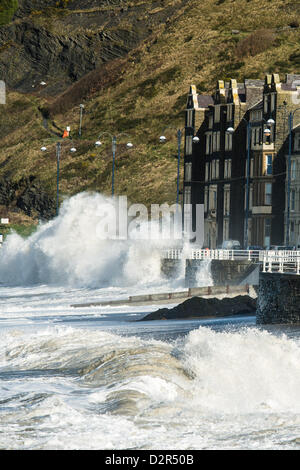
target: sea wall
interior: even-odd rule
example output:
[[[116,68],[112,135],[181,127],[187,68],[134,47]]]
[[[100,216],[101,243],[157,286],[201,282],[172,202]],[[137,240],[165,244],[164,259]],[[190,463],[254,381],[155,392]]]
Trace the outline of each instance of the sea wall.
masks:
[[[288,323],[292,324],[296,323],[300,323],[300,276],[295,274],[269,273],[265,273],[261,272],[259,278],[259,284],[256,320],[257,324],[277,324]]]
[[[248,260],[211,260],[209,269],[212,282],[214,286],[239,285],[251,284],[252,285],[258,285],[259,281],[259,271],[260,269],[258,264]],[[196,287],[199,285],[198,273],[203,269],[207,269],[206,265],[209,260],[189,259],[184,260],[170,259],[161,259],[161,272],[166,278],[175,279],[182,275],[182,270],[185,269],[185,285],[187,288]]]

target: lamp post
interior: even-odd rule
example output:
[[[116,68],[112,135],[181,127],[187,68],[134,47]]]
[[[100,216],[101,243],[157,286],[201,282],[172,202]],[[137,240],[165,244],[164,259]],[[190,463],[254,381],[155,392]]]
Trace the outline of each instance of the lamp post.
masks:
[[[106,132],[102,132],[99,136],[100,140],[101,136],[107,135],[111,138],[112,144],[112,154],[113,158],[112,165],[112,196],[114,196],[114,186],[115,166],[115,160],[116,152],[117,140],[119,136],[125,135],[129,137],[127,133],[121,133],[117,135],[111,135],[110,133],[105,131]],[[100,147],[103,143],[99,140],[94,143],[96,147]],[[126,147],[130,149],[131,147],[132,149],[133,145],[129,140],[126,145]]]
[[[182,133],[183,129],[177,129],[177,189],[176,204],[180,203],[179,202],[179,194],[180,174],[180,167],[181,149],[181,145]],[[176,131],[176,128],[168,126],[160,137],[159,139],[161,143],[165,143],[167,139],[164,134],[167,129],[175,129]],[[199,142],[199,137],[194,135],[193,140],[194,144]]]
[[[80,106],[80,116],[79,129],[78,133],[81,138],[82,130],[82,120],[84,105],[82,104],[78,105]]]
[[[244,242],[244,249],[246,249],[248,245],[248,234],[249,216],[250,182],[250,166],[251,158],[250,154],[251,140],[251,136],[252,128],[250,119],[248,120],[243,117],[242,119],[247,123],[247,151],[246,186],[246,204],[245,213],[244,234],[243,238]],[[266,120],[262,117],[262,121],[269,125],[274,125],[275,121],[272,119]],[[271,132],[269,128],[264,129],[264,136],[270,136]],[[233,134],[235,130],[231,127],[229,127],[226,132]]]
[[[293,122],[295,113],[300,110],[300,108],[296,108],[294,111],[290,112],[288,120],[289,126],[289,141],[288,162],[288,169],[287,174],[288,178],[287,197],[287,208],[286,229],[286,246],[289,246],[290,240],[290,203],[291,181],[291,165],[292,143],[292,138]]]
[[[56,150],[57,170],[57,174],[56,193],[56,215],[58,215],[59,209],[59,185],[60,167],[61,147],[61,141],[57,141],[59,142],[56,142]],[[74,153],[78,150],[74,147],[73,146],[70,150],[71,153]],[[47,151],[47,147],[43,146],[42,148],[41,146],[41,151],[43,152]]]

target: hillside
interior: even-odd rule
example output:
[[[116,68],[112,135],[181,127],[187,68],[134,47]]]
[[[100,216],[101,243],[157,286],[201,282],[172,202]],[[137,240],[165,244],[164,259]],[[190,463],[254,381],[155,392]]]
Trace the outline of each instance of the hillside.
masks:
[[[84,190],[95,190],[110,194],[112,162],[110,138],[103,139],[107,145],[96,149],[94,143],[103,130],[112,134],[127,133],[134,144],[133,150],[126,150],[127,136],[123,135],[118,140],[115,183],[115,193],[127,195],[130,201],[149,204],[176,201],[177,152],[175,129],[183,126],[186,97],[190,84],[195,84],[198,91],[208,93],[212,91],[218,79],[263,78],[266,72],[278,72],[283,78],[285,73],[300,71],[300,48],[299,5],[292,1],[274,0],[203,0],[127,1],[123,0],[46,2],[42,0],[21,0],[12,21],[0,28],[0,78],[6,81],[8,88],[7,105],[1,105],[0,126],[0,214],[8,214],[15,223],[31,223],[39,218],[49,218],[54,214],[56,181],[55,133],[60,135],[66,126],[71,125],[72,142],[64,141],[60,177],[62,197]],[[159,137],[167,126],[174,127],[168,131],[170,138],[168,144],[159,145]],[[85,105],[81,139],[78,135],[80,102]],[[75,145],[78,151],[71,155],[67,149]],[[49,150],[44,154],[39,150],[45,144]]]

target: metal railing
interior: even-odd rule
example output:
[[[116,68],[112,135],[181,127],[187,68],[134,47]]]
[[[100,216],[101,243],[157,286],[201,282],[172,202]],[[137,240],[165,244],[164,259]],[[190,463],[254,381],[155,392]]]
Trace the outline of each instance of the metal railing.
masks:
[[[162,257],[165,259],[182,260],[180,259],[207,260],[229,260],[233,261],[244,260],[253,261],[262,266],[262,271],[265,272],[291,273],[300,274],[300,251],[282,250],[247,250],[197,249],[170,249],[163,252]]]
[[[263,266],[262,270],[263,272],[278,273],[288,273],[300,275],[300,259],[294,260],[295,261],[277,260],[267,260],[266,257],[263,261]]]
[[[274,261],[292,262],[300,260],[300,251],[282,250],[233,250],[211,249],[192,249],[186,250],[180,249],[171,249],[163,251],[162,257],[166,259],[197,259],[202,260],[206,259],[215,260],[244,260],[264,262]]]

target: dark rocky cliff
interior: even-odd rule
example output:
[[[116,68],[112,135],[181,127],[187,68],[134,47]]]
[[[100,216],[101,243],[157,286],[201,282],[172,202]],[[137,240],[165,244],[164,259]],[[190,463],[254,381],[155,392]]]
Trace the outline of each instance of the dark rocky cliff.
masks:
[[[119,0],[98,1],[94,0],[79,1],[75,0],[64,1],[26,0],[21,0],[13,22],[0,28],[0,77],[4,77],[8,86],[21,91],[30,92],[34,89],[38,89],[44,95],[56,95],[89,72],[116,58],[123,57],[143,40],[150,35],[155,27],[163,24],[176,8],[185,3],[185,0],[180,1],[177,6],[164,6],[162,1],[140,2],[136,4]],[[147,14],[146,10],[151,4],[151,15]],[[41,82],[47,83],[41,87]]]

